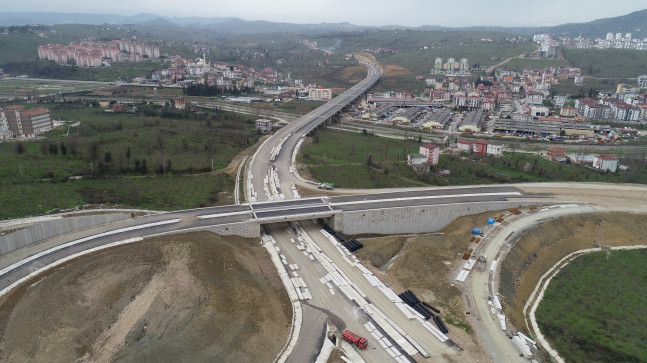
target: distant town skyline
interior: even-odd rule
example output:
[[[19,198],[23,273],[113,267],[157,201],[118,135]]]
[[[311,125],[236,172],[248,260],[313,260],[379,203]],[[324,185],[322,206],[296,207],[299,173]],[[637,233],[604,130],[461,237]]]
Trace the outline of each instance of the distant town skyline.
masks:
[[[33,0],[28,2],[11,2],[2,7],[5,12],[28,12],[33,11],[100,14],[136,15],[142,12],[172,17],[237,17],[246,20],[261,20],[292,23],[332,23],[347,22],[358,25],[376,26],[387,25],[417,26],[424,25],[438,25],[451,27],[488,26],[518,27],[523,26],[548,26],[592,21],[598,19],[619,16],[647,8],[644,0],[629,0],[615,1],[589,0],[585,2],[578,0],[531,0],[527,1],[507,0],[464,0],[460,3],[434,0],[401,0],[396,2],[381,0],[361,1],[330,0],[310,3],[291,0],[276,0],[272,1],[248,0],[224,3],[207,0],[195,0],[179,5],[176,1],[162,0],[89,0],[81,2],[74,0],[59,0],[55,2],[40,0]]]

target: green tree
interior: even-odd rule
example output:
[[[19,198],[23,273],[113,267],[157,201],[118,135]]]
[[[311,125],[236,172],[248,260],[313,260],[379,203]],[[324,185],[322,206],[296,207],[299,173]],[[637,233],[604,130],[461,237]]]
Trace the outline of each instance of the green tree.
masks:
[[[18,154],[22,154],[26,152],[26,148],[23,142],[17,142],[15,148],[16,153]]]

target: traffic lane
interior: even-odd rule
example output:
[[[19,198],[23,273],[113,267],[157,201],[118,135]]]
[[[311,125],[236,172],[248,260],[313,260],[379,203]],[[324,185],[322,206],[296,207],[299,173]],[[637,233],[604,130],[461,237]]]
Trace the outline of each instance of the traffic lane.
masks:
[[[388,353],[375,341],[371,337],[364,324],[372,319],[360,309],[358,305],[349,299],[340,291],[339,287],[333,287],[335,294],[331,294],[327,286],[318,280],[328,273],[321,264],[320,260],[311,260],[295,246],[299,243],[291,243],[290,238],[296,239],[297,235],[293,232],[287,230],[288,223],[283,223],[265,224],[265,230],[273,236],[281,252],[287,259],[289,264],[293,262],[299,266],[298,275],[303,279],[312,295],[312,299],[302,301],[302,305],[307,305],[324,313],[336,327],[340,331],[348,329],[367,338],[370,346],[367,350],[358,352],[368,362],[390,362],[395,361],[387,359]],[[312,343],[313,348],[322,346],[322,341]],[[302,329],[307,329],[307,325],[303,324]],[[311,239],[313,234],[308,233]],[[320,234],[317,230],[315,233]]]
[[[495,361],[516,362],[527,362],[527,360],[519,357],[519,352],[501,329],[499,321],[491,312],[491,308],[488,303],[489,291],[489,268],[485,271],[473,271],[466,281],[466,286],[471,292],[480,319],[474,319],[475,330],[484,343],[484,347]],[[483,250],[479,253],[488,256],[495,256],[505,243],[511,233],[521,233],[539,223],[545,223],[547,218],[555,218],[567,215],[588,212],[593,212],[593,208],[589,206],[576,207],[578,208],[553,209],[520,216],[510,221],[495,234],[487,237],[487,243],[482,245]]]
[[[94,238],[51,251],[3,274],[0,278],[0,289],[4,289],[13,283],[34,272],[59,260],[93,248],[103,246],[110,243],[148,235],[173,231],[177,227],[179,223],[174,223],[165,225],[157,226],[141,229],[125,231],[104,236]]]
[[[238,215],[209,219],[195,219],[131,230],[124,231],[94,238],[60,248],[54,248],[49,252],[7,272],[0,277],[0,290],[5,288],[30,274],[59,260],[90,249],[103,246],[111,243],[139,237],[144,238],[155,235],[171,233],[178,233],[196,228],[202,228],[224,224],[248,221],[253,215]],[[73,243],[86,237],[80,237],[67,243]],[[92,233],[87,237],[92,237]]]
[[[247,211],[251,210],[249,205],[227,205],[229,206],[212,207],[196,210],[196,212],[205,212],[195,215],[220,214],[235,213]]]
[[[351,204],[336,205],[331,203],[331,207],[335,210],[348,211],[355,211],[379,209],[383,209],[418,206],[430,206],[452,204],[457,204],[481,202],[509,201],[508,196],[486,195],[483,196],[444,197],[429,199],[412,199],[385,201],[379,201],[364,203],[358,202]]]
[[[292,363],[315,362],[321,350],[322,343],[325,338],[326,328],[326,320],[327,316],[322,312],[309,306],[302,304],[303,319],[300,334],[296,344],[286,361]]]
[[[442,361],[441,357],[446,357],[459,353],[447,343],[442,343],[420,324],[419,320],[408,320],[404,315],[389,298],[376,288],[372,286],[364,276],[363,272],[346,261],[336,248],[320,231],[321,227],[316,223],[310,220],[300,222],[310,236],[326,255],[337,265],[338,269],[342,271],[350,281],[357,285],[367,296],[366,300],[374,305],[385,315],[393,321],[427,351],[435,360]],[[390,338],[392,344],[395,344],[394,339]],[[451,361],[451,357],[446,360]]]
[[[313,298],[311,301],[318,300],[324,293],[321,289],[321,284],[315,280],[324,275],[323,268],[314,264],[300,251],[296,247],[297,242],[293,243],[289,239],[296,240],[296,236],[288,227],[288,223],[283,222],[279,223],[269,224],[264,225],[265,232],[272,236],[281,250],[280,253],[285,256],[289,264],[296,264],[300,267],[296,272],[305,282]],[[287,361],[298,362],[314,362],[322,344],[323,340],[323,336],[321,336],[320,329],[324,329],[325,335],[326,315],[316,309],[302,305],[302,322],[297,340],[297,344],[291,353]],[[287,269],[279,267],[279,273]],[[293,277],[291,273],[289,278]]]
[[[187,228],[205,227],[236,223],[247,222],[254,218],[253,213],[249,212],[250,213],[245,213],[207,218],[201,218],[194,220],[186,221]]]
[[[252,209],[255,211],[269,210],[279,208],[286,208],[295,207],[308,206],[323,205],[324,203],[321,198],[311,198],[307,199],[289,200],[278,202],[269,202],[257,203],[251,204]]]
[[[454,188],[446,189],[430,189],[410,191],[365,194],[346,196],[340,196],[330,197],[330,204],[339,203],[385,199],[410,198],[431,196],[456,195],[486,193],[514,193],[525,194],[523,191],[515,187],[509,186],[495,186],[491,187],[487,186],[482,186],[480,187]]]
[[[327,206],[323,206],[319,207],[313,207],[297,208],[259,212],[255,213],[257,219],[274,218],[280,217],[297,216],[312,214],[328,213],[332,214],[332,210]]]

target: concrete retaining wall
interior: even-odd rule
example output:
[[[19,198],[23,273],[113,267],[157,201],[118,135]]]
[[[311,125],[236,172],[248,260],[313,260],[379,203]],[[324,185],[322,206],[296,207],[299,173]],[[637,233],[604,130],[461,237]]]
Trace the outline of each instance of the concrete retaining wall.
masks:
[[[20,248],[49,238],[92,227],[103,224],[127,219],[131,217],[131,213],[118,213],[114,214],[105,214],[85,216],[63,218],[37,223],[31,226],[0,237],[0,255],[2,255]]]
[[[386,234],[428,233],[441,230],[457,218],[464,215],[477,214],[484,212],[501,210],[541,204],[536,202],[526,202],[504,201],[502,202],[463,203],[413,207],[407,207],[358,211],[348,211],[333,217],[332,227],[336,230],[348,235],[363,234],[367,233]]]
[[[255,222],[242,222],[236,223],[229,224],[210,227],[204,229],[223,236],[234,235],[242,237],[253,238],[257,238],[261,236],[261,231],[260,224]]]

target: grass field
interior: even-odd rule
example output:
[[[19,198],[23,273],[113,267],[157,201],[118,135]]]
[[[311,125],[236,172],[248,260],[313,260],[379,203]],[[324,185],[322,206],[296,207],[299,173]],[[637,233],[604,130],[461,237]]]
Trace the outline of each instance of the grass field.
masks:
[[[4,94],[23,95],[32,94],[44,95],[62,92],[66,93],[93,89],[104,86],[101,84],[80,82],[68,81],[47,81],[24,79],[0,79],[0,94]]]
[[[570,62],[573,66],[582,68],[582,72],[586,75],[602,78],[634,78],[647,73],[647,52],[639,50],[621,49],[606,49],[602,50],[594,49],[564,49],[564,58]]]
[[[51,108],[52,118],[81,122],[81,127],[72,127],[68,136],[66,127],[54,130],[45,135],[45,139],[0,144],[0,202],[3,206],[0,218],[40,214],[52,209],[67,208],[86,203],[107,203],[159,209],[187,208],[233,202],[220,193],[232,193],[234,180],[227,175],[204,175],[203,173],[222,169],[230,163],[234,156],[256,142],[259,136],[254,132],[253,118],[226,112],[193,114],[175,111],[159,107],[155,108],[140,105],[138,113],[106,113],[99,109],[67,104]]]
[[[280,111],[298,114],[306,114],[311,111],[321,106],[326,102],[322,101],[297,100],[293,100],[286,102],[277,104],[273,109]],[[262,103],[258,106],[263,105]]]
[[[522,72],[525,67],[530,67],[534,69],[542,69],[548,67],[570,66],[569,62],[564,60],[540,59],[513,58],[508,62],[503,65],[502,64],[502,68],[518,72]]]
[[[419,145],[416,141],[399,140],[331,130],[327,129],[320,129],[313,138],[313,143],[306,145],[299,155],[299,161],[307,165],[310,173],[316,180],[334,183],[337,187],[354,188],[374,188],[416,186],[423,185],[417,176],[405,163],[407,153],[418,153]]]
[[[541,330],[549,339],[561,356],[572,362],[647,362],[647,307],[644,300],[647,295],[647,278],[645,274],[647,263],[647,250],[636,250],[634,251],[605,251],[584,255],[576,259],[554,277],[547,289],[537,311],[536,316]]]
[[[43,180],[33,180],[29,182],[1,182],[0,201],[3,207],[0,211],[0,219],[13,218],[42,214],[59,209],[66,209],[87,204],[106,204],[158,210],[169,210],[193,208],[223,204],[233,204],[234,178],[224,173],[215,175],[208,174],[194,175],[151,175],[144,177],[121,177],[91,178],[79,180],[61,180],[57,181]]]
[[[574,164],[564,164],[554,163],[536,155],[524,153],[506,153],[500,158],[478,155],[452,155],[441,153],[438,165],[432,166],[430,174],[418,176],[405,162],[407,155],[411,153],[418,153],[420,144],[416,141],[364,135],[360,133],[346,132],[336,130],[322,129],[313,137],[313,143],[304,146],[299,156],[299,161],[307,166],[308,171],[315,180],[335,183],[337,187],[352,188],[367,188],[400,187],[428,185],[461,185],[507,183],[562,181],[582,181],[620,183],[629,182],[647,184],[647,169],[636,161],[624,162],[631,165],[629,171],[602,174],[592,169]],[[449,170],[452,175],[441,177],[437,174],[442,170]],[[370,167],[368,162],[369,154],[371,158]]]

